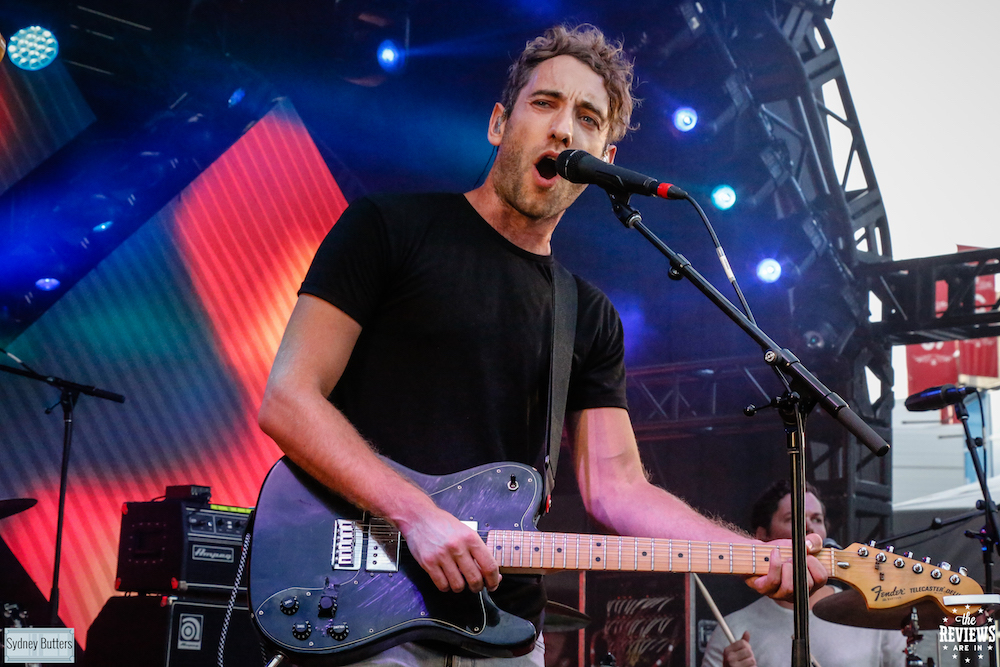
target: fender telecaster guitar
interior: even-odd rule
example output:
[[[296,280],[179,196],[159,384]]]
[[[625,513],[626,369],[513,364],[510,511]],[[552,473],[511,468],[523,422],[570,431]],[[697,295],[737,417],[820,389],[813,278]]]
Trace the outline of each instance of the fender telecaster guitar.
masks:
[[[367,515],[329,491],[284,458],[274,465],[262,487],[253,523],[249,581],[250,606],[256,626],[267,641],[296,661],[338,665],[354,662],[409,640],[436,640],[483,656],[521,655],[531,649],[535,636],[533,624],[498,609],[486,593],[440,593],[409,553],[398,532],[387,521]],[[443,476],[423,475],[389,462],[434,498],[438,505],[479,531],[504,573],[538,573],[565,570],[714,573],[744,575],[765,574],[772,549],[756,545],[542,532],[535,531],[533,517],[542,493],[540,478],[532,467],[507,461]],[[856,543],[843,550],[823,549],[818,556],[833,578],[849,584],[864,596],[869,609],[885,609],[932,598],[948,614],[941,601],[945,595],[980,594],[983,589],[969,577]]]

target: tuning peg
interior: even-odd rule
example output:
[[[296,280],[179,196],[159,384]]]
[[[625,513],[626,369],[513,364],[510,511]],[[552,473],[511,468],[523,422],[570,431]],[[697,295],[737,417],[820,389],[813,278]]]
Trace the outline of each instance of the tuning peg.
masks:
[[[939,565],[940,568],[944,570],[950,570],[951,566],[949,562],[945,561],[942,561]]]
[[[911,559],[913,558],[913,552],[909,551],[905,551],[902,555],[906,558]]]
[[[868,546],[871,547],[875,548],[877,546],[877,542],[875,540],[871,540],[868,542]]]
[[[926,556],[922,558],[922,561],[927,564],[930,564],[931,562],[931,557],[927,556]]]
[[[894,546],[892,545],[888,545],[885,550],[889,553],[894,553]]]
[[[963,567],[959,567],[959,574],[964,577],[968,576],[968,572],[967,568]]]

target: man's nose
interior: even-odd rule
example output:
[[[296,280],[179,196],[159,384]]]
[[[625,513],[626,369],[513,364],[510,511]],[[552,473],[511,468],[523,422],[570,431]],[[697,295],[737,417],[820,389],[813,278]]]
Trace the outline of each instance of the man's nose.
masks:
[[[552,119],[551,132],[551,136],[557,141],[567,147],[572,144],[573,128],[573,116],[570,109],[564,109],[555,114]]]

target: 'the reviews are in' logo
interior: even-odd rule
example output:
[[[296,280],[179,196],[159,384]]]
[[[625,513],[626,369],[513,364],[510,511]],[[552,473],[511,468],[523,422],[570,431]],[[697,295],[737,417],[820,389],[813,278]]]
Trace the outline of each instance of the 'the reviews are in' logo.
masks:
[[[997,628],[991,614],[983,615],[979,614],[973,615],[970,610],[970,606],[966,604],[966,610],[964,614],[958,616],[960,609],[951,610],[956,615],[952,623],[947,619],[943,619],[947,624],[940,625],[938,639],[942,658],[950,654],[953,659],[957,659],[964,655],[968,658],[971,654],[981,660],[988,656],[990,651],[994,651],[997,638]]]

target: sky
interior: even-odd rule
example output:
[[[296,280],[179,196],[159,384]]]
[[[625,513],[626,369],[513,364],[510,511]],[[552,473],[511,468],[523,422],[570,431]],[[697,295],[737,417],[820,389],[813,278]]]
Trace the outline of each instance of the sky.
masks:
[[[996,88],[998,58],[995,46],[996,27],[1000,24],[1000,4],[994,0],[969,0],[951,3],[927,0],[837,0],[829,26],[838,50],[886,210],[894,260],[954,253],[957,245],[1000,247],[1000,229],[990,193],[995,191],[1000,151],[1000,127],[995,118],[1000,95]],[[894,348],[895,394],[898,400],[907,395],[903,347]]]

